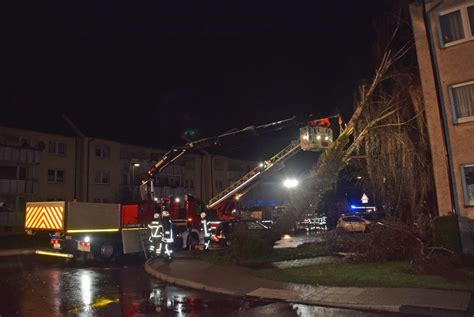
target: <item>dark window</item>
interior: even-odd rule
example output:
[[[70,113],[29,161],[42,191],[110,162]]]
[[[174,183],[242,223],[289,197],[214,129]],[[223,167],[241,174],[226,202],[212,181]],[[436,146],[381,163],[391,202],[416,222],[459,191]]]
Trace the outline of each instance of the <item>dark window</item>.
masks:
[[[95,151],[96,157],[103,158],[110,158],[110,150],[109,146],[105,145],[98,145],[95,147]]]
[[[462,171],[462,173],[463,179],[462,179],[464,187],[465,201],[466,205],[470,206],[474,206],[474,165],[469,165],[471,166],[463,166]]]
[[[473,35],[474,37],[474,6],[471,6],[467,8],[469,19],[471,35]]]
[[[48,148],[48,152],[51,154],[60,155],[64,156],[66,151],[65,148],[66,148],[65,143],[60,142],[50,141],[49,144]]]
[[[109,184],[110,182],[110,176],[109,172],[101,171],[97,171],[95,175],[95,183],[98,184]]]
[[[463,24],[460,10],[459,10],[440,16],[439,18],[441,30],[441,34],[444,45],[445,44],[462,39],[466,36],[464,36]]]
[[[48,171],[48,182],[63,183],[64,181],[64,170],[50,169]]]

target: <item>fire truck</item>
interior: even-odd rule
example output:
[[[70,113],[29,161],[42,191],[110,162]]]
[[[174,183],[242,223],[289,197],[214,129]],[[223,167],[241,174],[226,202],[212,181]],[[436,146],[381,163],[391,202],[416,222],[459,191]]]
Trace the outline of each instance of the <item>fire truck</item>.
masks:
[[[74,259],[80,258],[85,259],[89,258],[96,259],[106,262],[120,255],[144,253],[146,242],[149,234],[146,225],[152,220],[155,209],[154,204],[141,204],[139,208],[135,205],[128,205],[66,201],[49,201],[45,202],[26,202],[25,229],[28,235],[34,235],[39,232],[49,232],[51,250],[37,250],[36,254]]]
[[[334,117],[307,121],[300,124],[295,117],[256,127],[252,126],[215,137],[203,139],[188,143],[181,147],[176,147],[167,152],[153,167],[149,169],[140,186],[140,191],[144,201],[157,201],[162,209],[166,208],[169,212],[174,225],[178,240],[182,241],[181,248],[193,248],[198,245],[203,245],[204,239],[201,229],[201,220],[199,215],[204,211],[211,219],[210,223],[213,229],[222,221],[229,220],[235,217],[234,211],[240,198],[252,189],[265,176],[284,167],[284,162],[300,151],[321,151],[328,148],[333,143],[333,133],[330,127],[329,119]],[[256,135],[270,131],[278,130],[294,126],[299,128],[299,139],[293,141],[277,153],[260,163],[235,182],[213,197],[206,203],[195,197],[188,195],[184,196],[184,203],[180,198],[168,197],[155,197],[153,183],[154,178],[164,169],[186,153],[193,150],[198,150],[222,143],[238,136],[251,134]]]

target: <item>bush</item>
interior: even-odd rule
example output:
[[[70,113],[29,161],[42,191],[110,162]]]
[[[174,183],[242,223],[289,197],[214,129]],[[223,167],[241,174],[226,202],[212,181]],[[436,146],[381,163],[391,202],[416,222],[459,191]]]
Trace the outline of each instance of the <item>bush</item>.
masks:
[[[245,225],[239,225],[237,222],[232,236],[231,251],[232,256],[239,265],[252,266],[259,266],[267,263],[268,259],[272,254],[274,245],[280,236],[272,230],[248,230]]]
[[[451,250],[457,252],[461,252],[461,244],[459,238],[459,234],[457,220],[454,216],[441,216],[434,218],[433,223],[433,244],[438,247],[443,247]]]

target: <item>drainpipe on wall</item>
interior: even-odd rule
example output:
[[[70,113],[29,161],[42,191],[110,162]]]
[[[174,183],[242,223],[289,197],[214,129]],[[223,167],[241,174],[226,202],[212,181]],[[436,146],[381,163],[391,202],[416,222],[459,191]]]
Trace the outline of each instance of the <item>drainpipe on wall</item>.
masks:
[[[86,174],[87,172],[86,181],[86,202],[89,202],[89,190],[90,166],[90,146],[91,142],[95,140],[95,138],[92,138],[88,140],[87,145],[87,169]]]

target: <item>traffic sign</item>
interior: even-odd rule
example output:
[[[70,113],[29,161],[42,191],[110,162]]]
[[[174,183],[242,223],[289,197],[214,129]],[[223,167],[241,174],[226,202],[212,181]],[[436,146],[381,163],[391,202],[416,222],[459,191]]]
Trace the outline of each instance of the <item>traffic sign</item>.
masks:
[[[364,193],[361,198],[361,202],[364,204],[368,203],[369,200],[367,195]]]

